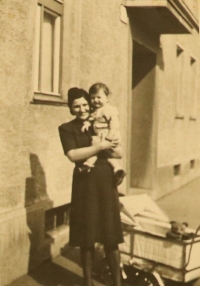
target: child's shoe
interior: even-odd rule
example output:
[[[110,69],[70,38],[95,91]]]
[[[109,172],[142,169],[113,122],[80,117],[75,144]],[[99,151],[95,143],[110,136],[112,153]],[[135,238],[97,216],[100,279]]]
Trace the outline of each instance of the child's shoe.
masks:
[[[89,173],[91,171],[91,167],[87,165],[82,165],[84,166],[79,167],[79,172],[82,173]]]
[[[126,175],[125,171],[122,169],[120,169],[116,171],[114,175],[115,175],[115,180],[116,186],[120,185],[123,181],[123,180]]]

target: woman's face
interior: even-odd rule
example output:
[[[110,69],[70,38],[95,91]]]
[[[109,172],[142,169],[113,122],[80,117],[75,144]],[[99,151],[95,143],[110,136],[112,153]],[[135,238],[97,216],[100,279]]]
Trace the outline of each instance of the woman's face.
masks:
[[[89,105],[87,101],[84,97],[80,97],[82,98],[75,99],[72,104],[71,110],[72,112],[78,119],[85,120],[89,117],[90,113],[89,114],[90,110],[90,109]]]

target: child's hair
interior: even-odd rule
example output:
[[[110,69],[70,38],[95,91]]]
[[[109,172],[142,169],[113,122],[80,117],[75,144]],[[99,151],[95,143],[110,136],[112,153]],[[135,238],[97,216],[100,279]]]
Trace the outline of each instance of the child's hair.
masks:
[[[90,96],[91,94],[95,94],[98,93],[102,88],[107,97],[110,93],[110,92],[109,88],[103,83],[99,82],[94,84],[90,87],[89,92]]]

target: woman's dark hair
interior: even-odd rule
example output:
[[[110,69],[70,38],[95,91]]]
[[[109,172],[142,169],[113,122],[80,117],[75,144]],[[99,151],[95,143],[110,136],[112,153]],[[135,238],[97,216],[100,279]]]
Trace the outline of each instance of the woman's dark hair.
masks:
[[[83,97],[88,103],[89,105],[90,101],[89,98],[89,94],[84,89],[80,89],[76,87],[75,87],[68,89],[68,106],[70,110],[70,112],[73,116],[74,115],[72,109],[72,105],[74,100],[77,99],[81,98]]]
[[[91,94],[95,94],[98,93],[102,88],[104,92],[107,96],[110,94],[110,90],[109,89],[104,83],[99,82],[94,84],[90,87],[89,92],[90,96]]]

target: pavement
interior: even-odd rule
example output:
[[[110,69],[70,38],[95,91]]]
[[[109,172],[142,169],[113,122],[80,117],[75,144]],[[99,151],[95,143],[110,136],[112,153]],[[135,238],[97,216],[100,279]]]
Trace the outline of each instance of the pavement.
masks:
[[[66,253],[44,263],[37,269],[28,274],[21,277],[6,286],[80,286],[82,282],[82,271],[79,258],[79,251],[76,249],[71,249],[70,247]],[[190,227],[195,228],[200,224],[200,178],[198,178],[177,190],[161,198],[156,202],[161,209],[166,213],[171,220],[175,220],[183,222],[186,221],[188,222]],[[94,275],[94,286],[105,286],[98,276],[99,275]],[[198,279],[186,285],[190,286],[200,286],[200,279]],[[167,286],[180,286],[184,284],[171,282],[167,282]]]
[[[82,270],[80,262],[79,253],[79,249],[75,248],[68,247],[65,252],[61,255],[43,263],[41,266],[28,274],[21,277],[6,286],[81,286],[83,279]],[[101,277],[96,274],[97,270],[94,275],[94,286],[103,286],[106,285],[101,283],[100,278]]]
[[[172,192],[156,201],[156,202],[161,209],[167,214],[171,221],[172,220],[183,222],[187,222],[189,226],[190,227],[196,229],[200,224],[200,178],[197,178],[191,182]]]

